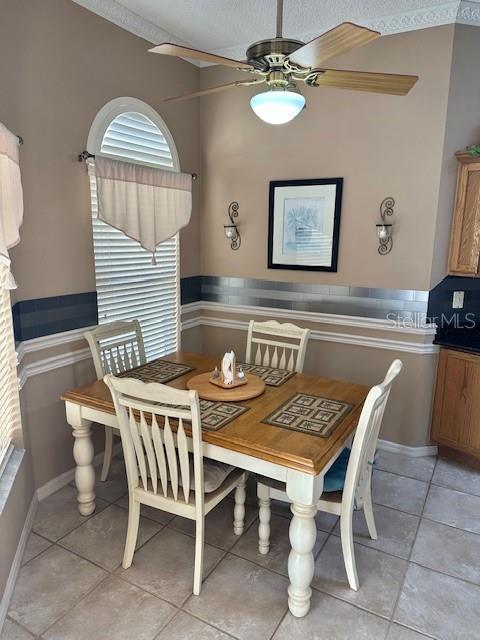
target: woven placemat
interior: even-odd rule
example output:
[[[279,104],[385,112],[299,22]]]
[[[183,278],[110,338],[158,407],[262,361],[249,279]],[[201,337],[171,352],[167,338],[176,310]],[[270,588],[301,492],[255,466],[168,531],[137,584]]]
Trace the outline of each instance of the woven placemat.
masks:
[[[162,359],[157,359],[134,369],[123,372],[119,377],[126,377],[138,379],[144,382],[155,382],[164,384],[196,369],[188,365],[181,364]]]
[[[247,411],[249,408],[239,404],[230,402],[216,402],[208,400],[200,399],[200,409],[202,430],[217,431]]]
[[[279,387],[292,377],[297,373],[287,370],[239,362],[237,362],[237,368],[241,367],[246,373],[250,373],[259,377],[263,380],[266,385],[271,386]]]
[[[324,437],[328,437],[352,409],[354,404],[309,394],[297,393],[263,420],[263,423],[305,433]]]

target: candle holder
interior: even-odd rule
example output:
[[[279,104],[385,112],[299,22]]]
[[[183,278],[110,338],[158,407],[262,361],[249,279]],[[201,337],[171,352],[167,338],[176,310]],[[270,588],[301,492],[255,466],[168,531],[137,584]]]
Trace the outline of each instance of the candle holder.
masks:
[[[387,223],[388,218],[394,214],[394,209],[395,201],[393,197],[386,197],[380,205],[380,215],[382,222],[376,225],[377,234],[379,241],[378,253],[381,255],[389,254],[393,246],[392,229],[394,224],[390,223]]]

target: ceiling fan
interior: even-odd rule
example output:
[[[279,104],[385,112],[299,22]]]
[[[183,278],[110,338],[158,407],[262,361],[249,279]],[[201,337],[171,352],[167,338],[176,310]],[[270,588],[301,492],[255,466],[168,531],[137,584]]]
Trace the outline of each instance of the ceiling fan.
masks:
[[[305,105],[305,97],[298,91],[297,84],[301,82],[312,87],[329,87],[396,95],[406,95],[418,80],[417,76],[331,69],[323,67],[324,62],[333,57],[370,42],[380,37],[380,33],[349,22],[342,23],[307,43],[297,40],[282,37],[283,9],[283,0],[277,0],[276,37],[254,43],[246,50],[246,61],[239,61],[183,46],[167,43],[161,44],[151,49],[152,52],[218,64],[252,74],[257,78],[240,80],[180,96],[168,97],[166,101],[184,100],[243,86],[268,85],[267,91],[254,95],[250,102],[253,111],[263,120],[272,124],[282,124],[291,120],[298,115]]]

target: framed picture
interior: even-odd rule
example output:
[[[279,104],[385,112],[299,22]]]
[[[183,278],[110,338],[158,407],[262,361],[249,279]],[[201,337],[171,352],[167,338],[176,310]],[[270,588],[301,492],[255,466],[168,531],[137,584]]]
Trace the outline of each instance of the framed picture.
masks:
[[[337,265],[343,178],[270,181],[269,203],[268,268],[283,269],[329,271],[337,271]]]

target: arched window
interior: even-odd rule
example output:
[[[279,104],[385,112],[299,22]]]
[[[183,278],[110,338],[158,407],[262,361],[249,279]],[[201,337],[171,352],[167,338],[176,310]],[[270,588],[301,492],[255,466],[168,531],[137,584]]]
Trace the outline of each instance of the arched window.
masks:
[[[92,222],[99,324],[122,319],[138,319],[141,323],[147,358],[152,359],[176,350],[179,342],[179,234],[156,247],[156,264],[152,264],[152,256],[135,241],[98,219],[95,184],[92,177]],[[108,103],[98,112],[90,131],[87,146],[88,152],[117,159],[175,171],[180,170],[177,152],[172,138],[165,124],[158,114],[146,104],[133,98],[119,98]]]

